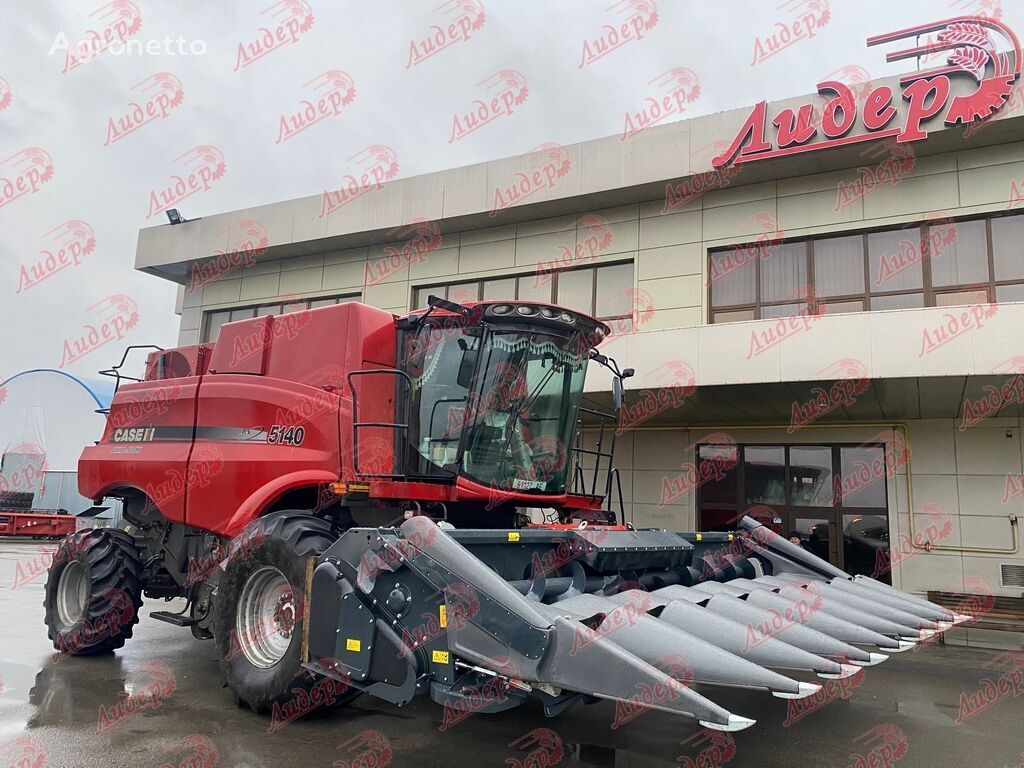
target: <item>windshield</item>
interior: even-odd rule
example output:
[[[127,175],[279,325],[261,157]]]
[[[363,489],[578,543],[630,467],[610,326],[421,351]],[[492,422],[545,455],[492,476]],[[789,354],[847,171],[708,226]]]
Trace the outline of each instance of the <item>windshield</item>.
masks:
[[[565,492],[570,450],[590,350],[579,334],[567,337],[531,330],[492,331],[485,335],[480,327],[439,334],[439,329],[422,327],[417,339],[431,338],[431,344],[418,344],[418,353],[410,357],[409,373],[413,381],[411,439],[421,471],[459,473],[488,486],[528,492],[557,493]]]

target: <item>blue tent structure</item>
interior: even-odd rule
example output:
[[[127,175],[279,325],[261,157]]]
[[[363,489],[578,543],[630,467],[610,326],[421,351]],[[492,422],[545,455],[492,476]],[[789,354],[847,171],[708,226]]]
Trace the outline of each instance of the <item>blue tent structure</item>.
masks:
[[[82,449],[99,438],[102,433],[105,417],[102,412],[108,408],[113,394],[113,383],[83,379],[63,370],[39,368],[22,371],[0,382],[0,490],[15,488],[33,494],[32,507],[38,509],[65,509],[74,515],[91,506],[91,501],[77,494],[77,461]]]

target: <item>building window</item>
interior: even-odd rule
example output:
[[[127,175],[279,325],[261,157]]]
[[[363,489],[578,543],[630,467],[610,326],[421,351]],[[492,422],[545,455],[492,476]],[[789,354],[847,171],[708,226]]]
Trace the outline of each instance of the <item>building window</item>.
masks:
[[[482,300],[510,300],[548,302],[587,314],[602,320],[630,320],[633,313],[633,261],[613,264],[567,270],[546,274],[536,272],[515,276],[505,276],[416,288],[414,292],[414,309],[425,308],[430,295],[458,302],[470,302]]]
[[[934,221],[908,227],[792,241],[761,241],[709,252],[709,298],[711,323],[718,323],[770,318],[809,312],[827,314],[1024,300],[1024,215],[1016,214],[957,221]]]
[[[717,462],[716,472],[705,472],[711,480],[699,486],[697,500],[699,531],[734,531],[741,516],[750,515],[787,538],[793,532],[801,539],[801,546],[849,572],[888,580],[888,561],[887,459],[883,444],[836,445],[723,445],[703,444],[696,449],[698,463]]]
[[[344,295],[301,300],[262,304],[205,312],[204,316],[202,342],[211,342],[216,340],[223,325],[228,322],[268,315],[279,315],[302,310],[318,308],[324,306],[342,303],[359,299],[359,295]]]

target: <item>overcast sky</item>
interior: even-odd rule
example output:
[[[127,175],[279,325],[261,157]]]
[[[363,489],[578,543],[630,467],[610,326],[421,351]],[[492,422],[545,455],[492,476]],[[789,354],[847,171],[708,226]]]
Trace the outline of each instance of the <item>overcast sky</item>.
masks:
[[[0,192],[0,317],[3,329],[0,378],[30,367],[59,367],[87,377],[115,361],[126,343],[175,344],[174,285],[133,270],[138,229],[165,221],[160,208],[149,218],[151,193],[159,194],[195,155],[181,157],[199,145],[222,153],[226,170],[205,189],[174,205],[189,219],[332,189],[353,164],[345,159],[370,144],[388,145],[397,156],[402,177],[523,153],[546,141],[565,144],[624,132],[625,116],[668,90],[659,76],[675,68],[690,70],[700,90],[685,107],[685,118],[812,91],[817,80],[858,67],[875,78],[911,68],[912,64],[885,65],[883,50],[865,48],[866,36],[965,13],[995,14],[1024,33],[1024,3],[994,0],[830,0],[765,1],[614,0],[392,0],[262,0],[208,3],[76,0],[4,0],[0,13],[0,185],[36,167],[33,187]],[[350,104],[294,136],[279,142],[281,116],[294,114],[326,82],[315,78],[339,69],[356,90]],[[507,70],[529,90],[513,111],[453,142],[452,120],[497,89],[488,78]],[[116,39],[125,32],[151,53],[113,48],[76,62],[65,48],[85,39]],[[755,63],[757,41],[778,32],[780,23],[813,32]],[[584,61],[584,43],[626,24],[627,41],[592,61]],[[457,40],[421,61],[410,62],[410,50],[454,22]],[[150,121],[125,132],[131,103],[143,103],[161,89],[167,96]],[[123,336],[97,348],[87,331],[112,316],[127,317],[134,306],[138,320],[110,327]],[[238,56],[240,43],[250,49],[281,24],[283,43],[249,61]],[[37,281],[47,251],[56,254],[64,242],[70,265]],[[95,247],[72,250],[92,231]]]

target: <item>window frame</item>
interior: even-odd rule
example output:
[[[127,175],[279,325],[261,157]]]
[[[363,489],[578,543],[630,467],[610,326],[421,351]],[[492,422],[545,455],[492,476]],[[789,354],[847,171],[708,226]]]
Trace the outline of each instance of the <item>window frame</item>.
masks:
[[[489,281],[510,279],[514,281],[515,289],[515,297],[503,300],[512,301],[519,301],[519,280],[525,277],[537,276],[536,270],[528,272],[490,275],[468,280],[460,280],[448,283],[439,283],[413,286],[411,297],[411,310],[420,309],[419,300],[420,292],[434,290],[441,288],[446,289],[443,298],[447,298],[450,289],[476,285],[476,301],[483,301],[484,284]],[[634,259],[624,259],[570,268],[556,270],[551,273],[551,303],[557,303],[559,277],[564,273],[592,272],[591,285],[591,306],[596,313],[598,284],[597,270],[608,267],[631,265],[633,272],[633,283],[628,288],[635,287],[636,273],[636,263]],[[603,316],[591,315],[597,319],[603,321],[632,319],[632,308],[627,314]],[[523,299],[528,302],[535,299]]]
[[[203,309],[200,325],[200,343],[208,344],[215,343],[217,339],[210,339],[210,329],[213,317],[221,313],[227,313],[229,317],[221,326],[227,322],[235,322],[230,319],[231,314],[248,310],[252,312],[251,317],[238,319],[249,319],[260,317],[259,310],[271,307],[276,307],[280,310],[276,313],[267,313],[276,316],[286,314],[283,307],[301,304],[305,306],[290,311],[303,311],[311,308],[311,303],[333,300],[333,304],[345,303],[361,299],[361,293],[347,293],[336,295],[307,297],[286,301],[282,298],[276,301],[268,301],[251,304]]]
[[[805,243],[805,270],[808,286],[816,286],[814,266],[814,243],[841,237],[860,237],[864,279],[864,292],[821,297],[825,306],[854,301],[861,301],[861,312],[886,310],[872,308],[872,298],[922,296],[925,309],[949,305],[937,304],[938,296],[971,291],[985,291],[989,303],[995,302],[997,289],[1006,286],[1024,285],[1024,278],[997,280],[995,276],[995,258],[992,233],[993,220],[1009,216],[1024,216],[1021,212],[1000,212],[986,215],[949,219],[954,226],[963,223],[981,221],[985,222],[986,259],[988,272],[986,280],[967,284],[958,283],[937,287],[933,283],[929,233],[933,226],[946,226],[946,221],[928,221],[842,232],[831,232],[813,237],[785,238],[772,242],[770,246]],[[891,290],[872,290],[873,281],[870,267],[869,236],[881,232],[892,232],[902,230],[915,234],[918,244],[925,245],[921,257],[921,288]],[[706,294],[709,324],[716,324],[716,315],[738,312],[753,312],[753,320],[767,319],[762,312],[763,308],[793,304],[793,300],[767,302],[762,300],[761,281],[763,258],[759,256],[753,260],[754,302],[716,306],[713,302],[713,282],[707,279]],[[739,243],[707,250],[707,263],[710,275],[710,266],[716,254],[746,249],[769,247],[756,243]],[[809,303],[811,312],[818,312],[817,294]],[[719,323],[750,322],[742,320],[724,320]]]
[[[698,530],[707,531],[714,530],[703,523],[703,511],[728,512],[736,522],[753,507],[764,506],[783,519],[783,526],[794,516],[808,516],[817,514],[827,519],[841,522],[846,515],[872,516],[884,517],[891,532],[895,513],[890,501],[891,479],[887,472],[882,475],[884,506],[880,508],[846,504],[835,480],[841,476],[841,453],[843,448],[879,448],[887,461],[885,442],[821,442],[801,443],[767,442],[763,443],[743,443],[736,445],[737,457],[735,481],[736,497],[735,502],[708,501],[704,499],[704,485],[699,485],[694,501],[694,512]],[[792,503],[792,470],[791,449],[809,447],[830,448],[832,465],[832,503],[828,506],[796,505]],[[775,505],[748,504],[746,481],[746,452],[748,448],[762,448],[767,447],[784,447],[784,478],[785,500],[783,504]],[[700,463],[700,448],[715,444],[701,442],[694,447],[694,462]],[[839,546],[837,551],[838,567],[843,568],[845,556],[843,547]],[[842,534],[841,525],[838,532]]]

